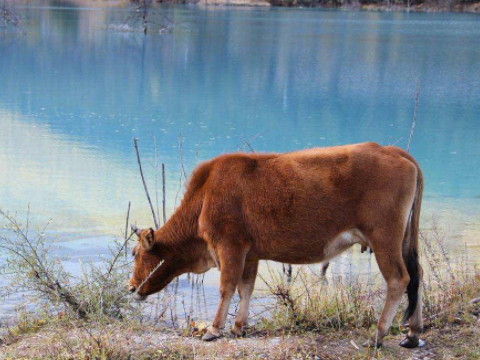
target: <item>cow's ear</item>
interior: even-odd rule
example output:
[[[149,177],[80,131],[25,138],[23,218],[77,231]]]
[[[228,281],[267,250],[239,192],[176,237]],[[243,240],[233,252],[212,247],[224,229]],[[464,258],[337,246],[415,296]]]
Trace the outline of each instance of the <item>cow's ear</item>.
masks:
[[[144,236],[140,238],[140,243],[144,250],[148,251],[152,249],[155,241],[154,231],[151,227],[145,234]]]

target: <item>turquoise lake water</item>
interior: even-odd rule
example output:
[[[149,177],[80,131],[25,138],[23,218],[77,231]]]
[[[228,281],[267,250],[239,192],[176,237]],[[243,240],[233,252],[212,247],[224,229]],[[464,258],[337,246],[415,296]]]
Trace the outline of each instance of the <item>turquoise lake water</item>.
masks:
[[[157,9],[151,21],[165,22],[165,14],[175,25],[171,33],[158,34],[155,24],[147,37],[135,30],[137,25],[121,26],[131,13],[127,8],[67,8],[62,1],[43,2],[38,6],[19,6],[26,34],[0,29],[0,207],[22,215],[28,205],[38,224],[53,218],[50,235],[77,258],[95,259],[113,236],[121,234],[128,201],[132,201],[132,220],[142,226],[152,225],[138,172],[132,140],[137,136],[151,192],[154,198],[155,162],[166,163],[167,209],[170,214],[182,193],[181,155],[187,175],[199,161],[234,150],[282,151],[367,141],[407,146],[415,105],[415,89],[419,89],[417,120],[410,151],[422,166],[426,180],[424,223],[426,228],[431,215],[448,231],[453,254],[466,246],[475,262],[480,253],[480,16],[472,14],[421,14],[293,9],[167,7]]]

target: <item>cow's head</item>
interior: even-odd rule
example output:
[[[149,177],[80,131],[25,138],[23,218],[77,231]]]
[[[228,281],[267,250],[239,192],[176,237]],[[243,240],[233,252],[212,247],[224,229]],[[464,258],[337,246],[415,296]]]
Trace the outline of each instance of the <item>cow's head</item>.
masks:
[[[135,226],[132,226],[132,230],[138,237],[138,241],[133,249],[132,254],[134,258],[133,273],[128,285],[130,292],[134,293],[134,298],[139,301],[145,300],[147,296],[162,290],[176,277],[187,272],[202,273],[214,266],[214,262],[209,253],[205,244],[201,239],[193,239],[186,245],[183,244],[184,249],[172,249],[173,244],[166,245],[163,241],[161,231],[155,231],[151,228],[147,229],[139,229]]]

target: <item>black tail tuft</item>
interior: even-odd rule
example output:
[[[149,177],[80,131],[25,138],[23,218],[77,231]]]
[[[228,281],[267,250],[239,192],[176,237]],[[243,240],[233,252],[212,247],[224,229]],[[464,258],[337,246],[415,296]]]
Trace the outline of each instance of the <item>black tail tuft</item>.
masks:
[[[412,247],[404,256],[404,260],[410,279],[410,281],[407,287],[408,303],[407,309],[405,311],[402,323],[404,323],[412,316],[415,311],[417,306],[419,289],[420,283],[420,271],[417,251]]]

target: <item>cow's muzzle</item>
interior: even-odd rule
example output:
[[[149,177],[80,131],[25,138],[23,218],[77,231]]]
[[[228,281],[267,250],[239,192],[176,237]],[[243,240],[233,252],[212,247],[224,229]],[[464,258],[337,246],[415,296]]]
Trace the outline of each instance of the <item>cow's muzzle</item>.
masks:
[[[134,293],[133,296],[134,300],[137,300],[135,301],[141,302],[147,299],[147,296],[141,295],[137,293]]]
[[[141,295],[136,292],[136,287],[132,285],[130,285],[129,284],[128,289],[133,295],[134,300],[139,301],[144,301],[147,297],[148,296]]]

